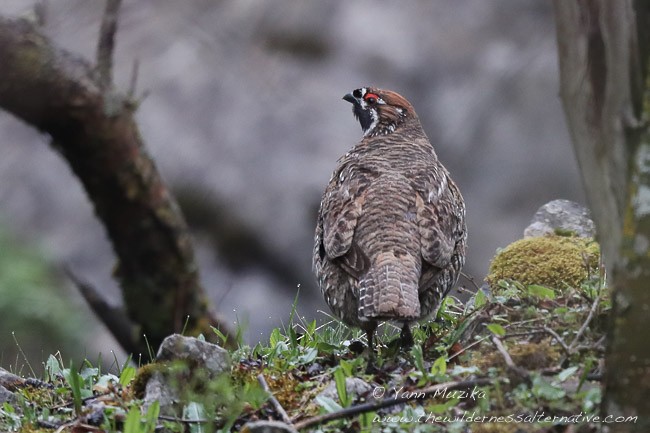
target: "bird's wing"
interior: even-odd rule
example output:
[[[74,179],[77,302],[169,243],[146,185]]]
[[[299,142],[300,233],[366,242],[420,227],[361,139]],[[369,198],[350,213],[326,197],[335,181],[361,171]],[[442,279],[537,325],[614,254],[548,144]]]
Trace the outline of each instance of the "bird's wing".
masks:
[[[414,186],[417,192],[416,197],[416,215],[421,244],[421,252],[424,263],[442,270],[450,262],[457,242],[463,235],[463,229],[461,219],[458,215],[460,205],[457,201],[457,189],[443,168],[431,172],[427,175],[417,179]]]
[[[373,173],[348,164],[343,165],[335,172],[325,193],[321,205],[322,231],[322,245],[323,251],[330,260],[335,260],[344,270],[357,278],[369,268],[369,261],[367,257],[354,241],[354,233],[365,202],[366,192],[370,184]]]

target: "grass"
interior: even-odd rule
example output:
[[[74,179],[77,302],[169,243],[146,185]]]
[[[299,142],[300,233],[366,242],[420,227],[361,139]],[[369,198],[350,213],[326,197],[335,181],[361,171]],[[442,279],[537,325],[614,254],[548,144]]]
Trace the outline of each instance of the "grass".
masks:
[[[598,366],[603,357],[604,320],[611,306],[601,275],[577,287],[566,287],[560,290],[505,281],[499,283],[500,289],[488,295],[480,291],[465,303],[448,297],[436,321],[414,326],[415,346],[404,352],[396,342],[400,330],[388,323],[381,327],[377,340],[377,374],[367,375],[362,332],[350,329],[328,315],[321,323],[303,318],[293,309],[287,325],[273,330],[268,341],[251,347],[243,345],[231,353],[232,367],[230,374],[209,380],[199,372],[184,375],[182,405],[177,415],[161,415],[161,408],[153,404],[143,411],[142,390],[135,385],[147,367],[119,366],[116,372],[106,374],[86,360],[81,366],[66,365],[60,356],[50,356],[44,364],[46,387],[23,386],[17,389],[17,402],[0,406],[0,431],[50,432],[67,424],[68,431],[92,431],[148,433],[162,426],[173,432],[215,432],[238,431],[246,422],[263,419],[281,419],[276,406],[258,380],[261,374],[276,401],[295,424],[316,432],[364,431],[393,432],[550,432],[554,425],[570,423],[589,424],[588,417],[597,415],[601,397]],[[354,411],[362,404],[389,403],[391,398],[408,400],[393,406],[366,410],[319,424],[313,417]],[[436,384],[480,381],[483,385],[425,395],[423,391]],[[346,386],[347,378],[361,378],[370,386],[360,396]],[[336,393],[326,395],[320,393],[332,382]]]

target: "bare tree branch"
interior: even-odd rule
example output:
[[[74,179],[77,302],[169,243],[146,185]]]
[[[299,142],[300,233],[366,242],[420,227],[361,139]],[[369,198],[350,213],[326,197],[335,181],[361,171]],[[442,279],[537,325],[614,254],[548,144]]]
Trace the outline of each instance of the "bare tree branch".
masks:
[[[129,353],[138,353],[138,328],[128,317],[126,311],[121,308],[110,305],[103,297],[101,293],[91,284],[81,279],[66,267],[64,270],[68,277],[75,285],[95,314],[111,332],[120,345]]]
[[[113,55],[115,43],[115,36],[117,29],[118,17],[118,13],[122,0],[107,0],[106,3],[99,34],[96,58],[96,64],[99,77],[98,79],[100,87],[103,91],[110,89],[113,84]]]

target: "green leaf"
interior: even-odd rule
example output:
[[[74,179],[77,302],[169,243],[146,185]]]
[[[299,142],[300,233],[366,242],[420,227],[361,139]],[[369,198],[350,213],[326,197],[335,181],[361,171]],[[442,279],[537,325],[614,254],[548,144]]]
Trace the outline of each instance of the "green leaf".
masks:
[[[493,323],[488,325],[487,326],[488,330],[497,336],[501,337],[505,335],[506,333],[505,329],[501,325]]]
[[[438,358],[437,358],[432,365],[431,370],[431,374],[434,375],[444,375],[446,372],[447,364],[446,360],[446,356],[442,356]]]
[[[345,377],[352,377],[353,375],[353,369],[354,365],[350,362],[343,359],[341,359],[339,364],[339,368],[344,372]]]
[[[466,367],[461,365],[457,365],[453,367],[453,368],[450,372],[450,374],[454,375],[473,374],[479,374],[481,371],[479,367],[474,365]]]
[[[269,344],[271,348],[275,348],[282,340],[283,342],[283,338],[278,328],[274,328],[271,333],[269,339]]]
[[[450,399],[444,403],[431,405],[427,408],[433,413],[438,414],[442,414],[448,411],[449,409],[457,406],[460,400],[456,398],[452,398],[454,399]]]
[[[146,414],[145,419],[145,433],[153,433],[155,430],[160,412],[160,405],[159,401],[155,400],[149,407]]]
[[[566,391],[559,386],[555,386],[545,380],[540,376],[535,376],[533,379],[532,393],[537,397],[552,401],[553,400],[558,400],[562,398],[566,395]]]
[[[199,403],[195,402],[191,402],[183,408],[183,419],[197,420],[205,418],[205,410],[203,405]],[[204,433],[206,430],[205,426],[201,423],[189,423],[189,429],[190,433]]]
[[[77,416],[81,416],[82,400],[82,390],[81,385],[83,382],[82,378],[71,363],[70,368],[63,371],[64,376],[70,387],[73,395],[73,398],[75,413]]]
[[[123,368],[119,378],[119,382],[123,387],[128,385],[134,378],[136,375],[136,370],[133,366],[130,366]]]
[[[342,368],[339,367],[334,370],[334,377],[337,393],[342,406],[343,407],[347,407],[351,403],[347,391],[346,382],[346,378]]]
[[[362,429],[362,431],[366,431],[370,432],[374,426],[373,420],[376,415],[376,412],[364,412],[366,413],[362,413],[359,417],[359,422],[360,426]]]
[[[334,351],[338,349],[338,346],[325,342],[319,341],[316,346],[318,350],[319,351],[327,354],[331,354],[335,352]]]
[[[140,422],[140,413],[139,408],[133,406],[129,411],[127,415],[126,419],[124,423],[124,433],[142,433]]]
[[[556,295],[554,290],[543,286],[533,284],[528,286],[527,286],[526,290],[528,295],[537,297],[543,299],[551,299],[551,300],[555,299]]]
[[[308,348],[305,352],[305,353],[299,356],[298,359],[298,363],[301,364],[306,364],[310,363],[316,358],[318,353],[318,349],[316,348]]]
[[[58,375],[62,374],[62,367],[57,359],[54,355],[49,355],[49,356],[45,364],[46,381],[50,382],[54,380]]]
[[[317,327],[317,323],[315,319],[311,322],[309,323],[306,329],[306,334],[312,339],[314,338],[316,331]]]
[[[296,331],[293,327],[290,327],[288,333],[289,338],[291,345],[291,347],[295,349],[299,346],[298,337],[298,335]]]
[[[557,377],[560,382],[563,382],[572,375],[578,370],[578,366],[572,366],[558,373]]]
[[[110,383],[118,383],[119,381],[118,377],[112,374],[106,374],[99,377],[94,385],[94,386],[103,387],[108,387]]]
[[[462,320],[453,333],[448,342],[449,345],[451,345],[459,340],[460,336],[461,337],[468,327],[472,322],[472,320]]]
[[[97,377],[99,376],[99,369],[97,368],[93,368],[85,367],[79,373],[82,379],[87,383],[92,384],[92,380]]]
[[[418,344],[415,344],[411,349],[411,354],[413,358],[413,361],[417,369],[424,374],[426,373],[425,367],[424,366],[424,362],[422,346]]]
[[[216,334],[221,341],[222,345],[225,344],[228,338],[225,334],[215,327],[211,327],[212,331]]]
[[[486,304],[488,299],[487,298],[483,291],[479,289],[476,294],[474,298],[474,306],[475,310],[480,308]]]
[[[341,405],[331,398],[329,397],[319,395],[314,398],[315,402],[320,406],[327,412],[330,413],[338,411],[342,409]]]

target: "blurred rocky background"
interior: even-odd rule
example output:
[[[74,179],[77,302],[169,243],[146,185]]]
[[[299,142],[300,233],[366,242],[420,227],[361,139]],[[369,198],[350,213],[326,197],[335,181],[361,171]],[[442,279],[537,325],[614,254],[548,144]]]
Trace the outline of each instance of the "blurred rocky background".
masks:
[[[134,62],[138,63],[137,95],[145,95],[137,114],[142,134],[162,174],[176,195],[194,232],[203,281],[221,312],[246,328],[245,339],[253,344],[287,319],[299,286],[299,313],[309,319],[326,317],[316,310],[326,310],[311,273],[312,238],[319,198],[338,157],[358,141],[362,133],[342,95],[355,88],[370,84],[400,92],[413,103],[438,154],[459,185],[467,202],[469,247],[465,271],[481,283],[495,250],[518,238],[539,206],[555,198],[585,201],[559,100],[555,34],[551,2],[540,0],[335,1],[255,0],[125,0],[120,13],[115,62],[115,80],[122,91],[129,89]],[[5,235],[0,254],[13,256],[24,248],[37,251],[54,276],[46,283],[38,280],[31,285],[55,297],[70,296],[70,312],[56,321],[82,320],[79,344],[88,356],[120,349],[92,319],[70,283],[59,274],[63,264],[105,292],[117,304],[120,292],[110,275],[115,261],[109,244],[80,185],[45,137],[0,111],[0,228]],[[93,60],[104,2],[100,0],[49,0],[43,3],[45,32],[62,47]],[[11,331],[24,342],[34,321],[28,315],[23,324],[4,320],[24,299],[14,295],[12,302],[0,302],[0,352],[6,365],[13,346]],[[1,0],[0,14],[7,17],[31,16],[34,4],[24,0]],[[0,293],[24,292],[10,280],[0,278]]]

